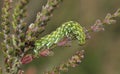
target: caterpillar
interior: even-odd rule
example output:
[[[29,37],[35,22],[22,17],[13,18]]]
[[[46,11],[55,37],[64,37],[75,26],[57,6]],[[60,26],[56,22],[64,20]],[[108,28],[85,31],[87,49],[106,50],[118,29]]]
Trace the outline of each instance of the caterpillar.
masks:
[[[65,23],[60,27],[55,30],[57,31],[54,31],[50,34],[43,37],[35,41],[35,47],[34,52],[37,53],[38,53],[41,48],[46,47],[46,49],[48,49],[54,44],[58,43],[62,38],[67,37],[75,36],[75,38],[79,41],[79,45],[80,43],[81,45],[85,43],[85,40],[86,36],[83,30],[83,28],[79,23],[72,21],[70,21]]]

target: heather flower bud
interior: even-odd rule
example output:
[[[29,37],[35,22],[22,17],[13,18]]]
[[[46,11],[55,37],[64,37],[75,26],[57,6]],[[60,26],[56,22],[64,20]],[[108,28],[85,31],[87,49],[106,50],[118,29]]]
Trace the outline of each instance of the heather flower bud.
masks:
[[[118,9],[114,14],[113,16],[115,17],[120,16],[120,9]]]
[[[21,59],[21,63],[24,64],[30,63],[33,59],[33,56],[31,55],[27,55],[25,56]]]
[[[68,42],[69,44],[69,38],[65,38],[63,39],[56,44],[59,46],[65,46]]]
[[[23,70],[19,70],[18,73],[19,74],[24,74],[24,71]]]
[[[104,28],[98,25],[93,25],[95,26],[91,26],[91,29],[95,32],[102,31],[100,30],[104,31]]]
[[[112,16],[109,12],[105,18],[106,19],[110,19]]]
[[[32,23],[29,25],[29,29],[31,29],[35,28],[35,24]]]
[[[95,24],[92,26],[91,25],[91,30],[95,32],[102,31],[104,31],[104,28],[102,23],[101,20],[97,20]]]
[[[53,55],[54,53],[48,49],[44,49],[46,50],[42,50],[39,54],[40,54],[40,56],[44,57]]]

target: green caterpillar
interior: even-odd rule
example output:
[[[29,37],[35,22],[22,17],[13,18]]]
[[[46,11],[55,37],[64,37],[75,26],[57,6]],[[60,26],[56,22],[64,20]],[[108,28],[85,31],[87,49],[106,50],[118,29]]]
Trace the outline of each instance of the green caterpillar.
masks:
[[[72,21],[64,23],[61,27],[57,28],[55,32],[54,30],[51,34],[44,36],[46,37],[42,37],[41,39],[36,40],[35,45],[35,50],[34,48],[35,53],[38,53],[39,50],[44,47],[47,49],[48,49],[54,44],[58,43],[62,38],[66,37],[70,37],[74,35],[75,37],[79,42],[79,44],[84,44],[85,42],[86,35],[85,34],[82,27],[79,23]]]

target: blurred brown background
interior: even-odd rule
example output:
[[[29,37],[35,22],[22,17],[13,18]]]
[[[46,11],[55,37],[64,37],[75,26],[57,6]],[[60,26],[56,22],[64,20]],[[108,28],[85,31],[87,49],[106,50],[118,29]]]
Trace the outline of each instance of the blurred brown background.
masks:
[[[77,50],[85,49],[85,57],[82,62],[78,67],[69,69],[69,72],[65,72],[62,74],[120,74],[120,22],[120,18],[117,18],[117,22],[116,24],[108,25],[105,27],[105,31],[103,32],[95,33],[91,34],[92,38],[85,43],[87,44],[82,47],[78,46],[77,41],[73,41],[72,43],[72,47],[68,48],[69,47],[56,47],[54,50],[55,53],[53,57],[40,58],[35,60],[29,64],[24,65],[24,70],[37,70],[38,74],[42,74],[43,71],[48,70],[49,70],[56,65],[57,65],[68,59],[68,57],[69,57]],[[103,19],[106,15],[106,14],[110,12],[111,13],[115,12],[119,7],[120,9],[120,0],[63,0],[63,4],[62,2],[57,9],[53,12],[53,16],[50,21],[49,21],[45,32],[40,36],[43,36],[53,31],[63,23],[71,20],[79,22],[82,26],[89,27],[94,24],[94,22],[98,19]],[[31,0],[27,8],[28,8],[28,16],[27,20],[28,24],[33,22],[35,19],[36,13],[41,10],[41,7],[44,3],[45,5],[46,0]],[[0,50],[0,66],[2,63],[2,53]],[[2,0],[0,0],[0,8],[2,4]],[[31,73],[27,73],[25,74],[29,74]]]

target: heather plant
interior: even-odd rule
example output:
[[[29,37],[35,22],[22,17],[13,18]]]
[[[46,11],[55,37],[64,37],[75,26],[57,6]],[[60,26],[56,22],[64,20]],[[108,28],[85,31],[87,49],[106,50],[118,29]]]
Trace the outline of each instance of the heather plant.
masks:
[[[104,26],[106,25],[113,24],[116,22],[115,18],[118,17],[120,17],[120,9],[119,9],[114,13],[112,14],[108,13],[104,20],[97,20],[91,27],[87,29],[81,25],[77,22],[73,21],[69,21],[64,23],[54,31],[51,33],[45,36],[41,37],[40,36],[44,31],[48,21],[49,21],[52,16],[52,12],[58,7],[59,3],[60,3],[65,0],[47,0],[47,1],[46,5],[42,7],[41,11],[37,13],[36,18],[34,22],[28,25],[27,24],[25,20],[25,19],[27,16],[26,7],[30,0],[18,0],[15,5],[16,6],[12,7],[13,0],[4,0],[3,6],[2,9],[1,21],[1,25],[0,25],[2,29],[0,33],[2,37],[1,47],[3,47],[1,49],[4,55],[4,68],[0,67],[0,74],[24,74],[24,72],[22,68],[23,65],[29,63],[35,59],[36,58],[48,56],[53,55],[54,51],[51,49],[53,49],[58,46],[60,47],[63,46],[69,46],[69,44],[72,40],[76,39],[77,40],[79,45],[82,46],[86,43],[86,40],[90,39],[90,35],[88,35],[92,32],[95,32],[104,31]],[[84,57],[84,50],[79,50],[74,54],[66,61],[65,61],[59,65],[54,67],[51,71],[46,71],[42,73],[44,74],[59,74],[64,71],[68,71],[70,67],[74,67],[73,68],[79,65]]]

